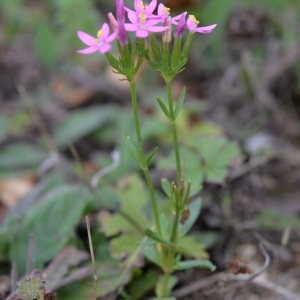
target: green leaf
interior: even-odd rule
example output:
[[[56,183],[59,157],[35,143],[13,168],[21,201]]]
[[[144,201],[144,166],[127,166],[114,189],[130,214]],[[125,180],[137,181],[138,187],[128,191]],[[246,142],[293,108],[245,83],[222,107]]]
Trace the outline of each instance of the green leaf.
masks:
[[[4,261],[7,260],[8,256],[8,253],[9,245],[7,232],[1,228],[0,231],[0,261]]]
[[[13,168],[30,167],[39,165],[43,160],[47,158],[48,154],[45,151],[38,147],[23,143],[18,143],[8,146],[1,150],[0,155],[0,169],[2,168],[4,169]]]
[[[134,234],[123,234],[119,236],[114,238],[110,243],[111,250],[112,256],[116,258],[121,259],[135,252],[141,245],[142,239],[142,235],[138,233]],[[138,257],[135,258],[138,259]]]
[[[173,244],[165,239],[161,238],[155,233],[150,229],[147,228],[145,231],[145,235],[151,239],[158,242],[168,245],[173,245]]]
[[[193,145],[197,150],[203,161],[200,168],[208,181],[217,182],[222,182],[227,175],[228,171],[228,167],[233,159],[239,155],[239,150],[236,144],[227,140],[222,137],[218,137],[214,138],[204,138],[198,139],[194,141]]]
[[[44,23],[45,24],[40,24],[36,28],[36,32],[34,38],[35,46],[38,58],[41,62],[47,65],[52,65],[56,62],[58,55],[57,48],[56,33],[54,33],[54,31],[48,24]]]
[[[171,234],[171,226],[170,221],[164,213],[162,213],[159,215],[160,225],[161,223],[162,238],[166,240],[168,240]]]
[[[17,223],[11,235],[10,246],[10,257],[17,265],[20,274],[23,274],[25,270],[25,264],[29,247],[32,247],[34,252],[33,259],[34,268],[42,268],[44,263],[48,261],[61,251],[66,244],[73,233],[76,226],[82,217],[85,208],[87,204],[88,191],[80,187],[66,186],[52,191],[43,198],[33,207],[27,213],[23,222]]]
[[[276,230],[283,230],[289,227],[296,230],[299,230],[300,226],[300,222],[299,217],[296,216],[283,214],[282,212],[278,212],[270,209],[267,209],[263,211],[257,216],[256,221],[259,225],[260,226],[267,229]]]
[[[160,106],[165,115],[169,120],[170,118],[170,113],[168,109],[161,99],[159,98],[157,98],[158,103]]]
[[[175,120],[176,120],[183,106],[186,92],[186,87],[183,87],[183,88],[180,94],[179,99],[176,105],[175,111],[174,112],[174,116]]]
[[[150,243],[145,243],[142,248],[141,252],[147,259],[155,264],[161,268],[163,268],[163,263],[161,259],[161,255],[158,253],[158,249],[157,248],[158,244],[154,242],[148,242]]]
[[[180,152],[181,158],[183,162],[183,166],[182,164],[184,178],[186,182],[189,180],[191,181],[191,196],[199,191],[204,177],[204,172],[200,169],[201,165],[200,158],[195,152],[190,149],[185,147],[181,147]],[[175,169],[176,163],[175,157],[175,153],[173,150],[168,156],[161,159],[158,163],[158,169]]]
[[[181,254],[187,257],[191,257],[199,259],[204,259],[208,258],[208,255],[203,244],[197,240],[195,236],[190,234],[190,235],[185,236],[179,240],[176,246],[176,251]]]
[[[9,132],[10,128],[10,122],[8,117],[3,115],[0,115],[0,142],[4,139]]]
[[[201,232],[193,233],[193,235],[192,235],[195,241],[202,245],[205,249],[210,248],[216,244],[220,237],[220,233],[213,231],[204,231],[206,232]]]
[[[134,144],[130,137],[131,136],[124,136],[124,140],[123,138],[125,144],[128,148],[133,157],[140,166],[144,165],[140,158],[139,151],[138,147]]]
[[[144,166],[149,166],[151,160],[157,151],[158,149],[158,147],[155,147],[153,151],[149,154],[145,161]]]
[[[142,239],[144,236],[144,228],[149,226],[149,220],[144,212],[144,208],[147,203],[147,197],[144,185],[141,179],[136,175],[131,175],[124,179],[123,183],[119,190],[114,190],[119,197],[120,201],[120,211],[113,214],[106,211],[100,211],[100,220],[102,227],[102,229],[107,237],[115,237],[111,239],[112,254],[117,257],[124,253],[128,254],[133,252],[141,243]]]
[[[183,261],[176,263],[178,264],[173,267],[175,271],[176,270],[185,270],[193,268],[202,268],[209,269],[213,272],[216,268],[217,267],[208,260],[185,260],[187,261]]]
[[[108,209],[115,210],[117,209],[121,201],[119,195],[116,194],[112,189],[107,186],[106,186],[99,188],[97,200],[98,198],[100,201],[101,206],[103,206]],[[96,198],[95,201],[97,201]]]
[[[239,153],[238,148],[235,143],[229,141],[222,137],[216,138],[203,138],[196,140],[194,144],[206,163],[219,166],[227,166]]]
[[[211,166],[210,164],[206,169],[206,180],[212,182],[222,182],[226,176],[228,172],[227,167]]]
[[[164,178],[162,178],[161,181],[161,186],[165,194],[170,198],[171,194],[171,184],[168,179]]]
[[[73,112],[60,124],[56,128],[54,131],[54,139],[56,143],[59,147],[63,149],[84,137],[108,122],[116,119],[116,109],[112,106],[102,106],[100,107],[93,107]]]
[[[164,293],[163,288],[164,290],[164,276],[160,276],[156,285],[155,291],[156,295],[160,298],[154,298],[157,299],[175,299],[173,298],[168,297],[166,298],[162,297],[163,293]],[[170,294],[172,290],[177,283],[178,281],[178,277],[173,275],[169,276],[169,277],[167,289],[167,293]]]
[[[179,238],[184,237],[192,227],[198,218],[201,210],[201,204],[202,202],[200,198],[198,197],[189,204],[188,207],[190,211],[190,213],[189,217],[185,223],[186,224],[183,224],[179,223],[178,231],[179,235]]]
[[[135,279],[129,284],[128,289],[130,295],[135,299],[141,299],[145,294],[153,289],[157,281],[158,276],[158,272],[152,269],[150,269],[144,273],[139,277]]]

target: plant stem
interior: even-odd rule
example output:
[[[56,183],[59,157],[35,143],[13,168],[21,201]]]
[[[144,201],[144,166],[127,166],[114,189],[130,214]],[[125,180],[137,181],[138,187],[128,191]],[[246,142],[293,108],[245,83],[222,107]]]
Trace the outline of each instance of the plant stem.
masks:
[[[165,79],[167,89],[170,118],[172,131],[174,150],[175,150],[176,164],[177,183],[177,187],[181,186],[180,185],[182,172],[181,167],[180,153],[176,126],[175,121],[173,102],[173,97],[172,93],[171,80],[169,80]]]
[[[170,274],[169,272],[165,272],[164,274],[163,283],[162,293],[162,297],[168,297],[169,295],[168,290],[168,286]]]
[[[136,134],[137,141],[138,143],[139,155],[140,159],[143,163],[142,169],[148,186],[151,201],[155,222],[155,223],[157,230],[159,236],[162,237],[162,233],[159,219],[159,215],[157,205],[153,184],[150,177],[150,173],[147,165],[145,163],[144,165],[145,159],[145,155],[143,149],[143,145],[140,126],[139,114],[138,110],[137,97],[135,81],[131,80],[130,82],[129,80],[130,85],[132,104]]]
[[[177,235],[179,219],[180,215],[179,211],[180,207],[179,202],[180,201],[178,193],[178,189],[180,188],[181,182],[182,171],[181,166],[180,153],[177,133],[175,116],[174,113],[173,97],[172,93],[171,80],[165,79],[167,89],[170,118],[173,140],[173,144],[175,152],[176,164],[177,184],[177,188],[174,195],[175,199],[175,214],[173,222],[171,235],[170,240],[174,245],[171,247],[169,249],[166,262],[167,265],[164,271],[164,278],[163,285],[162,289],[163,297],[169,297],[169,287],[168,289],[170,274],[172,271],[172,264],[174,259],[177,239]]]

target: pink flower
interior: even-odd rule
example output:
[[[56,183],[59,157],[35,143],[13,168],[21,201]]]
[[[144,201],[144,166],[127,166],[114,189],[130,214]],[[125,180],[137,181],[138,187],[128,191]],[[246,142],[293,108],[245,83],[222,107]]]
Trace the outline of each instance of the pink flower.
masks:
[[[170,8],[166,7],[165,5],[161,3],[161,4],[158,5],[157,13],[158,13],[157,17],[161,19],[162,23],[164,21],[166,17],[169,17],[170,13]]]
[[[162,21],[159,19],[149,19],[145,13],[141,12],[138,16],[135,12],[131,11],[128,12],[128,17],[131,23],[126,23],[125,26],[125,30],[128,31],[135,31],[138,38],[147,38],[149,34],[149,32],[162,32],[168,29],[170,27],[166,26],[154,26],[158,23]],[[150,7],[150,5],[154,0],[149,4]]]
[[[192,32],[197,32],[205,34],[207,33],[211,33],[213,29],[218,25],[216,24],[214,24],[209,26],[201,27],[197,27],[199,23],[199,22],[195,17],[194,15],[189,15],[186,25],[189,31]]]
[[[183,34],[183,32],[186,26],[186,16],[187,12],[185,12],[180,15],[174,18],[178,18],[179,16],[179,21],[175,23],[177,23],[177,24],[174,35],[175,35],[176,38],[181,38]]]
[[[99,30],[97,34],[97,38],[95,38],[86,33],[82,31],[78,31],[77,34],[81,41],[88,46],[87,48],[80,50],[76,51],[79,53],[84,54],[90,54],[98,51],[103,54],[107,53],[111,48],[111,47],[110,43],[117,37],[118,33],[118,31],[116,31],[112,34],[109,37],[109,27],[107,23],[104,23],[101,29],[102,30]]]
[[[135,0],[134,3],[134,5],[135,11],[131,10],[126,7],[125,8],[125,9],[128,13],[131,12],[135,13],[138,17],[141,13],[147,16],[147,18],[151,17],[153,16],[153,12],[155,9],[157,4],[157,0],[153,0],[148,4],[144,4],[142,0]]]
[[[117,21],[115,18],[113,14],[112,13],[108,13],[108,20],[109,18],[111,28],[115,31],[118,30],[118,37],[121,44],[123,46],[127,44],[128,44],[127,31],[126,33],[125,26],[125,12],[124,1],[122,0],[116,0],[116,11]]]

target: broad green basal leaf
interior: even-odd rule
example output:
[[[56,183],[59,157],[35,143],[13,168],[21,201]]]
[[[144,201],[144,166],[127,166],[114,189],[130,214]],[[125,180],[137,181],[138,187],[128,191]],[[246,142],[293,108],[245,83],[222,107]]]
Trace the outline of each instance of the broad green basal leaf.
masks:
[[[42,162],[47,156],[47,152],[37,146],[33,146],[25,143],[17,143],[6,147],[1,150],[0,155],[0,169],[16,168],[25,167],[31,167],[36,166]]]
[[[25,270],[27,255],[29,247],[34,247],[33,263],[33,267],[37,268],[41,268],[44,263],[48,261],[61,251],[68,241],[70,237],[74,232],[74,229],[82,217],[89,195],[88,191],[83,188],[72,186],[66,186],[56,189],[50,192],[33,207],[28,212],[23,221],[15,226],[14,231],[11,236],[10,247],[10,257],[16,264],[21,275]]]
[[[108,122],[116,119],[116,108],[111,106],[102,106],[100,107],[95,107],[84,109],[79,110],[72,113],[60,124],[56,128],[54,132],[54,139],[57,144],[60,148],[66,148],[71,144],[84,137],[96,129]]]
[[[181,161],[182,161],[183,174],[185,181],[191,180],[191,195],[197,192],[201,189],[201,185],[204,177],[204,174],[200,167],[200,158],[195,151],[185,147],[180,148]],[[173,150],[169,155],[161,159],[158,163],[158,169],[174,169],[175,171],[176,166],[175,153]]]
[[[195,237],[192,235],[188,235],[178,240],[177,248],[177,252],[187,257],[191,257],[200,259],[204,259],[208,258],[208,255],[205,249],[204,245],[197,241]]]
[[[228,172],[228,168],[233,159],[237,157],[240,152],[238,147],[235,143],[228,140],[222,137],[209,138],[207,137],[205,138],[198,139],[193,142],[193,148],[196,149],[201,158],[202,163],[199,168],[205,175],[205,179],[208,181],[218,182],[222,182],[225,178]]]
[[[143,183],[137,175],[128,175],[128,177],[124,179],[121,185],[116,192],[120,199],[120,211],[115,212],[114,214],[103,210],[99,215],[100,221],[102,225],[102,229],[107,237],[112,237],[120,233],[122,234],[112,239],[111,244],[113,255],[117,257],[121,255],[132,253],[132,251],[138,247],[144,235],[144,231],[149,225],[149,220],[144,212],[144,208],[147,203],[146,191]]]

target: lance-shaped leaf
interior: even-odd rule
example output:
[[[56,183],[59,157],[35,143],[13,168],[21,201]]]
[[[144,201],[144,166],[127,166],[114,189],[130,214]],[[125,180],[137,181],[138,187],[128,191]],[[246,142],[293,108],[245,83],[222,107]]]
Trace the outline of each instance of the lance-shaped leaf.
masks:
[[[170,242],[165,239],[161,238],[155,233],[151,230],[150,229],[146,229],[145,231],[145,235],[151,239],[158,242],[162,243],[166,245],[172,246],[174,244]]]
[[[174,119],[176,120],[183,106],[184,101],[186,92],[186,88],[184,86],[181,92],[177,103],[175,108],[174,115]]]
[[[160,106],[165,115],[169,120],[170,118],[170,113],[168,109],[161,99],[159,98],[157,98],[158,103]]]
[[[144,166],[146,166],[144,167],[149,166],[151,160],[157,151],[158,149],[158,147],[155,147],[153,151],[149,154],[145,161]]]
[[[169,197],[171,196],[171,184],[168,179],[164,178],[162,178],[161,182],[161,186],[165,194]]]
[[[137,162],[140,166],[142,166],[142,162],[140,158],[139,151],[138,147],[135,145],[130,137],[131,136],[124,136],[123,141],[124,139],[124,142],[128,148],[133,157]]]
[[[185,270],[197,267],[198,268],[202,268],[209,269],[213,272],[216,268],[217,267],[208,260],[186,260],[188,261],[183,261],[179,262],[173,267],[175,271],[176,270]]]

